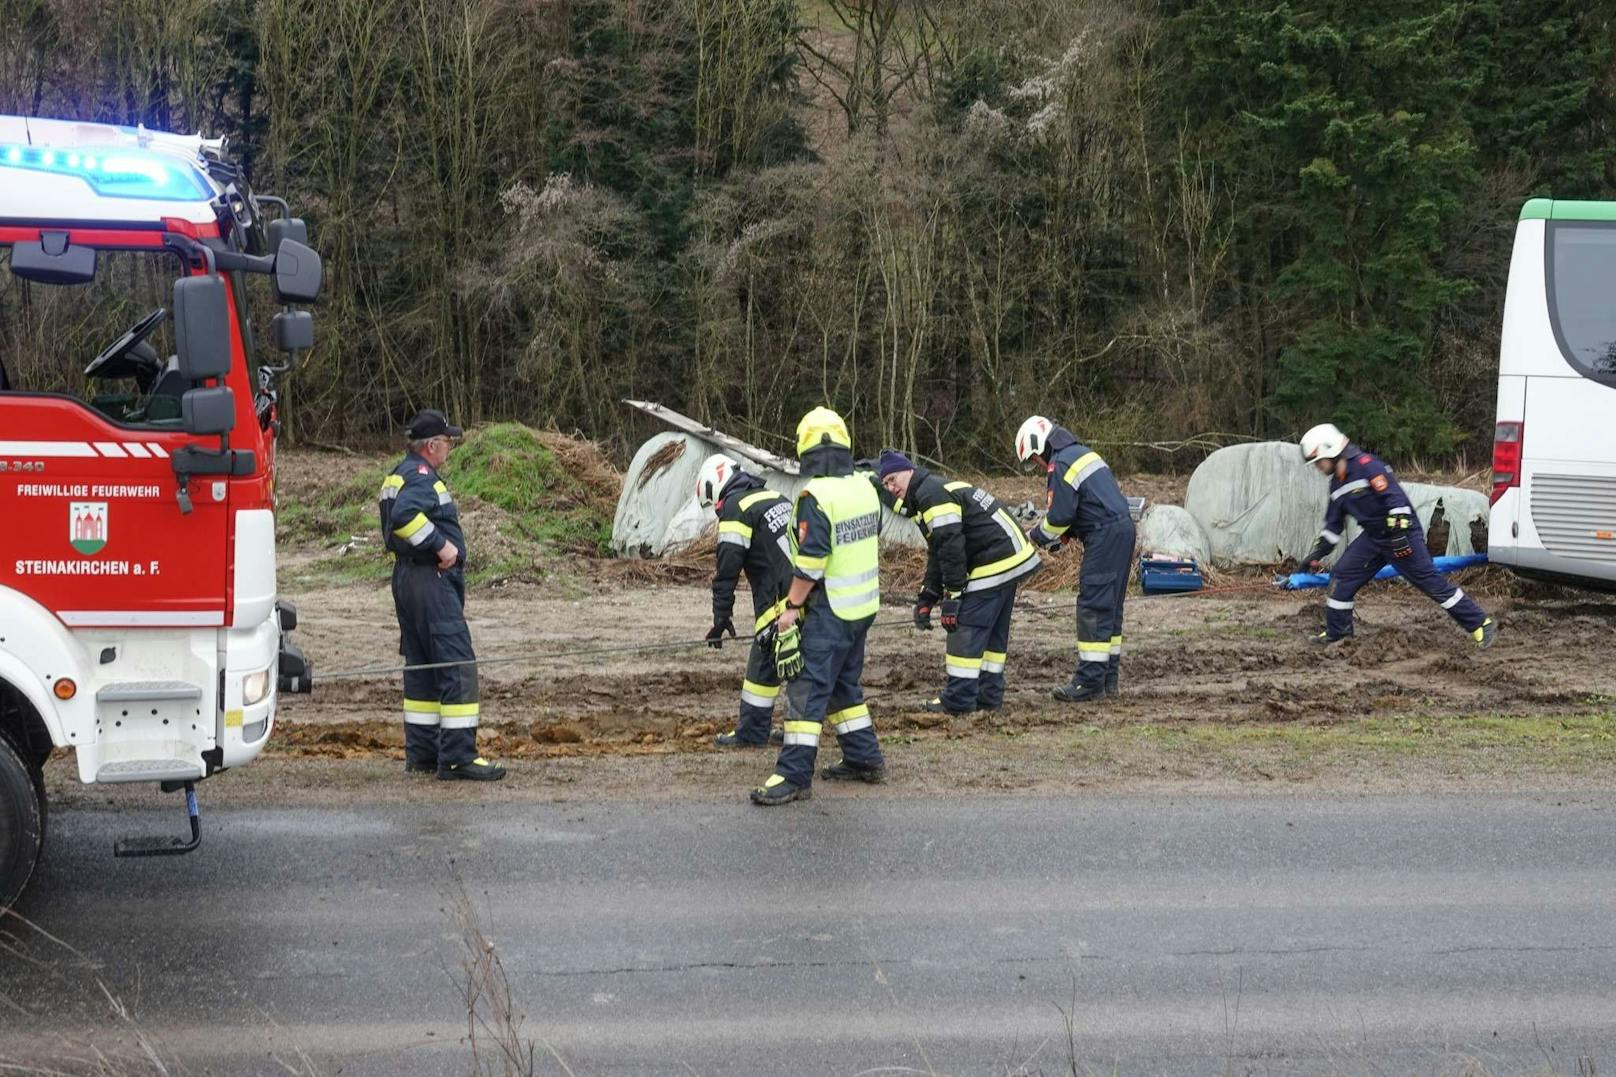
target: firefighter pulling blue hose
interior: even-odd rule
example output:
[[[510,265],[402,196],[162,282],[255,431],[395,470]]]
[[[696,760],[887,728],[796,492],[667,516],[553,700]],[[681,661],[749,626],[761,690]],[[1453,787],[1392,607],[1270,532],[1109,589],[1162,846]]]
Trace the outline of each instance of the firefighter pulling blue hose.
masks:
[[[1355,445],[1334,425],[1326,423],[1311,428],[1299,443],[1304,461],[1331,478],[1326,515],[1318,542],[1302,560],[1307,568],[1317,570],[1341,540],[1348,516],[1357,522],[1360,532],[1338,559],[1331,574],[1323,630],[1308,637],[1311,643],[1325,647],[1353,635],[1354,601],[1357,590],[1388,567],[1439,605],[1482,650],[1491,646],[1497,634],[1496,623],[1476,602],[1442,576],[1428,551],[1423,531],[1410,499],[1386,463]]]
[[[1332,578],[1330,572],[1295,572],[1277,577],[1274,582],[1279,588],[1287,590],[1305,590],[1329,586]],[[1444,575],[1464,569],[1483,566],[1489,562],[1486,554],[1471,554],[1467,555],[1440,556],[1432,559],[1432,564],[1436,572]],[[1373,575],[1373,580],[1386,580],[1398,577],[1399,573],[1395,566],[1388,564]]]

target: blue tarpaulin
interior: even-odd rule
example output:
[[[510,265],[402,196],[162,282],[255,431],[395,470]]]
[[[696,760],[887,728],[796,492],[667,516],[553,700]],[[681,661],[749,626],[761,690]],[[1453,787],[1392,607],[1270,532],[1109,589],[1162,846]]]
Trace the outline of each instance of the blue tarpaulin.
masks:
[[[1298,572],[1276,578],[1275,585],[1288,590],[1300,590],[1326,586],[1330,579],[1330,573],[1318,573]],[[1469,554],[1471,555],[1440,556],[1433,559],[1436,569],[1443,574],[1463,569],[1487,564],[1488,559],[1485,554]],[[1387,565],[1376,574],[1375,580],[1392,579],[1398,574],[1393,566]]]

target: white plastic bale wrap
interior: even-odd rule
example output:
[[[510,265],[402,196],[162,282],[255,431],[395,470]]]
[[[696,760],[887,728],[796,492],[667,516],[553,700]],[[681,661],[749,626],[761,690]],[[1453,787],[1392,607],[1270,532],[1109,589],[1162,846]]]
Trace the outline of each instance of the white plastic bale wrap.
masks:
[[[711,452],[704,442],[690,435],[679,433],[662,433],[654,436],[640,447],[625,475],[613,523],[612,546],[617,555],[635,557],[659,557],[668,552],[670,540],[679,541],[679,536],[669,534],[676,519],[689,519],[684,510],[695,505],[695,484],[701,465]],[[693,536],[682,537],[686,543],[701,533],[699,527]],[[687,521],[679,531],[689,531]]]
[[[1304,556],[1319,538],[1328,499],[1329,480],[1302,461],[1297,446],[1288,442],[1268,442],[1222,448],[1207,458],[1191,477],[1185,505],[1209,538],[1213,563],[1222,567],[1237,564],[1273,564]],[[1489,509],[1486,494],[1454,487],[1400,481],[1424,527],[1428,527],[1437,500],[1441,498],[1450,531],[1445,554],[1456,555],[1474,553],[1469,522],[1487,519]],[[1350,520],[1336,556],[1357,533],[1357,524]]]
[[[1445,550],[1434,551],[1434,555],[1468,555],[1476,552],[1472,541],[1470,524],[1474,520],[1481,520],[1484,533],[1490,510],[1487,496],[1479,492],[1456,487],[1398,481],[1406,492],[1423,527],[1429,529],[1432,514],[1439,499],[1443,502],[1445,520],[1450,530]],[[1355,522],[1349,521],[1346,539],[1355,538],[1359,530]]]
[[[1179,558],[1192,558],[1202,563],[1209,563],[1211,558],[1210,543],[1203,529],[1190,512],[1180,506],[1160,504],[1147,506],[1138,524],[1138,544],[1141,552],[1158,554]]]
[[[1224,567],[1240,564],[1273,564],[1304,555],[1317,539],[1323,521],[1329,481],[1302,460],[1298,446],[1288,442],[1266,442],[1225,447],[1213,453],[1192,473],[1184,505],[1207,535],[1213,564]]]
[[[717,524],[713,511],[701,507],[695,497],[695,482],[702,462],[722,448],[688,433],[664,433],[653,436],[638,450],[625,476],[613,522],[612,547],[620,557],[661,557],[691,544]],[[913,522],[883,511],[882,545],[923,546],[923,540]],[[769,487],[793,499],[808,480],[741,460],[743,468],[761,477]]]

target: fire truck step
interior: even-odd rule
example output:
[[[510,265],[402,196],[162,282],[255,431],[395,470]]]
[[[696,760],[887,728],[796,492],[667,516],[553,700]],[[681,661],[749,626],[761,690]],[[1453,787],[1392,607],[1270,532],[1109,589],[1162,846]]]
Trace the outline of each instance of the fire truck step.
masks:
[[[125,760],[104,763],[97,769],[96,781],[100,783],[122,783],[156,781],[192,781],[201,779],[204,775],[202,768],[197,762],[180,759],[165,758],[161,759]]]
[[[190,833],[190,839],[170,837],[138,837],[119,839],[114,842],[114,856],[119,857],[143,857],[184,855],[198,848],[201,840],[199,811],[194,784],[186,780],[182,785]]]
[[[164,701],[201,700],[203,693],[202,686],[180,681],[133,681],[105,684],[97,690],[96,697],[97,703],[137,703],[153,701]]]

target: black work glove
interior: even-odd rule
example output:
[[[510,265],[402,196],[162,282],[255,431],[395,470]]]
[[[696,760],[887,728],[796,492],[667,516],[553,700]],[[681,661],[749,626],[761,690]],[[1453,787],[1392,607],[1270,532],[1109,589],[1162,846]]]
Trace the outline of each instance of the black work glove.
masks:
[[[803,672],[805,661],[800,649],[800,629],[795,624],[776,634],[774,656],[777,675],[784,682],[792,681]]]
[[[1065,542],[1065,536],[1050,536],[1036,525],[1028,534],[1029,538],[1044,551],[1049,552],[1058,551]]]
[[[1324,560],[1334,548],[1333,544],[1327,542],[1321,539],[1305,556],[1303,560],[1304,567],[1310,570],[1317,570],[1321,568]]]
[[[955,631],[958,626],[958,618],[961,602],[957,596],[952,596],[943,599],[940,608],[940,623],[946,632],[951,633]]]
[[[705,637],[709,647],[717,650],[722,647],[723,637],[726,632],[731,639],[736,638],[736,632],[732,618],[727,617],[720,621],[715,621]]]
[[[1409,535],[1405,529],[1394,532],[1390,540],[1391,556],[1396,559],[1406,558],[1412,554],[1412,547]]]
[[[940,596],[930,590],[924,590],[917,596],[913,616],[915,627],[924,630],[932,630],[931,618],[932,609]]]

